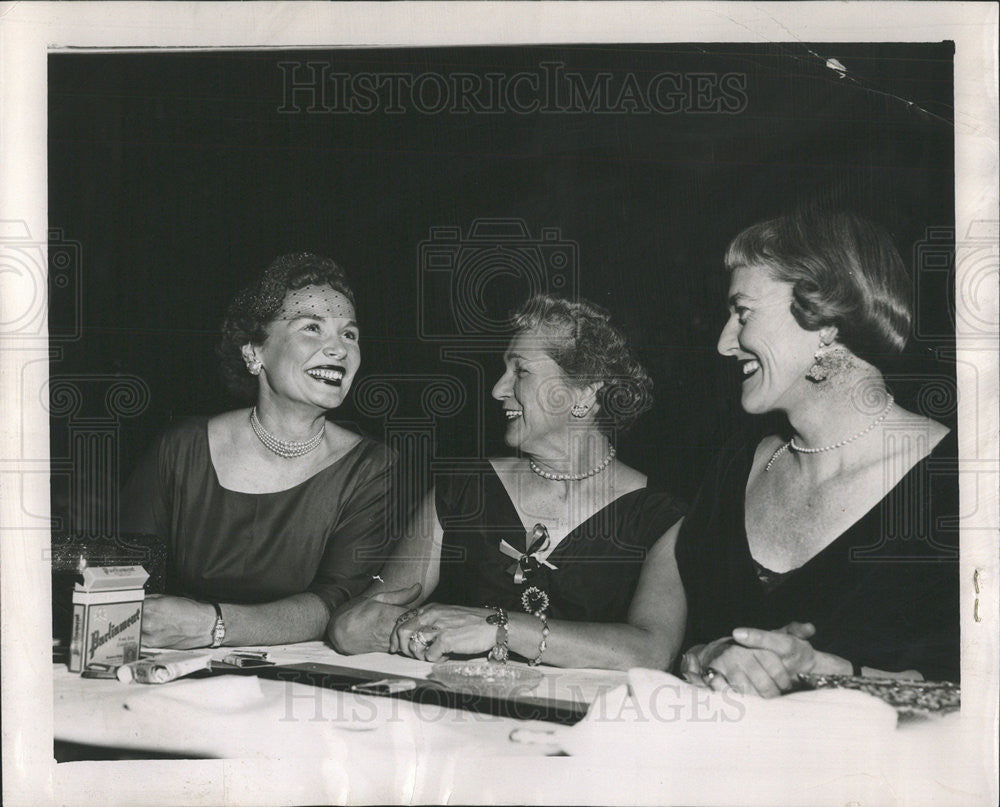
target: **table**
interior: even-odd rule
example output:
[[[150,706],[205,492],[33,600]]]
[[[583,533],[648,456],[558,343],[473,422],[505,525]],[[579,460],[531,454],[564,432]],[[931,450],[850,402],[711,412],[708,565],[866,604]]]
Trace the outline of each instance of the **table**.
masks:
[[[57,666],[54,675],[56,740],[198,758],[149,762],[70,762],[59,765],[58,786],[64,803],[208,804],[339,803],[569,803],[589,804],[746,803],[914,804],[981,803],[980,761],[961,750],[972,746],[968,726],[959,716],[897,728],[885,742],[884,752],[858,763],[814,753],[774,759],[758,752],[767,738],[748,744],[744,753],[724,753],[710,741],[672,749],[666,759],[647,752],[641,760],[625,754],[620,725],[597,726],[593,742],[576,744],[574,757],[552,757],[568,745],[562,727],[397,700],[240,676],[224,676],[152,686],[80,678]],[[318,642],[269,649],[277,663],[314,662],[369,670],[385,675],[427,676],[431,664],[381,653],[344,657]],[[543,691],[564,699],[609,700],[627,678],[625,672],[559,669],[543,667]]]
[[[349,731],[352,743],[386,742],[397,743],[409,741],[447,754],[473,748],[488,749],[491,754],[519,756],[551,753],[553,749],[511,742],[508,735],[516,728],[532,727],[546,729],[548,724],[449,709],[434,703],[419,704],[366,694],[333,691],[297,683],[234,675],[195,680],[181,680],[160,686],[127,685],[115,680],[84,679],[57,664],[54,671],[55,703],[54,739],[92,746],[196,757],[272,756],[292,748],[299,754],[322,755],[328,745],[338,746]],[[319,642],[268,648],[271,659],[279,665],[311,663],[371,671],[375,674],[426,679],[432,664],[383,652],[345,657]],[[601,692],[626,682],[624,672],[596,670],[568,670],[539,666],[545,678],[533,694],[542,698],[587,705]],[[219,660],[233,649],[219,649],[212,657]],[[201,727],[194,735],[190,730],[192,724]],[[162,721],[165,712],[175,719]]]

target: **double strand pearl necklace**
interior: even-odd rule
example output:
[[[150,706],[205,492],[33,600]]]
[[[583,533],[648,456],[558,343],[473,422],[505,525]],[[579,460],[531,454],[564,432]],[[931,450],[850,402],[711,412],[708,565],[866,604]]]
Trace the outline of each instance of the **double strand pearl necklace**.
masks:
[[[890,393],[886,406],[877,418],[863,430],[850,437],[830,445],[818,448],[803,447],[796,444],[793,438],[778,448],[772,455],[765,467],[765,472],[769,471],[776,460],[789,449],[796,453],[809,454],[822,453],[840,448],[864,436],[869,433],[885,420],[894,404],[894,398]]]
[[[585,472],[576,474],[568,473],[554,473],[546,471],[537,465],[533,459],[529,459],[529,467],[536,474],[546,479],[553,481],[579,481],[588,478],[604,471],[612,461],[616,454],[616,449],[611,445],[609,452],[602,462],[593,468]]]
[[[259,419],[254,405],[250,412],[249,419],[251,427],[257,437],[264,446],[273,453],[285,459],[300,457],[316,449],[322,441],[325,433],[325,423],[317,434],[305,441],[285,441],[268,432]]]

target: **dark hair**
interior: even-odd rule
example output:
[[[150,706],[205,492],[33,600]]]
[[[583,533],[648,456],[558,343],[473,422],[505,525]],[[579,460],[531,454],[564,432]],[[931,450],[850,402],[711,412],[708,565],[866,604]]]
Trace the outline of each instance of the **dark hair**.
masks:
[[[554,360],[573,383],[582,386],[592,383],[604,382],[597,392],[598,411],[596,420],[598,427],[607,434],[624,433],[638,417],[653,406],[652,379],[628,348],[624,334],[612,324],[610,314],[598,305],[582,299],[576,302],[540,293],[527,301],[513,315],[513,324],[517,334],[538,328],[553,330],[558,338],[546,342],[545,352]]]
[[[267,328],[281,308],[288,292],[312,285],[328,286],[347,297],[353,307],[355,299],[343,269],[331,259],[306,252],[285,254],[275,259],[254,283],[238,292],[228,307],[221,327],[222,335],[217,347],[220,369],[228,388],[235,396],[245,400],[254,400],[258,387],[256,378],[247,372],[241,350],[246,343],[262,344],[267,337]]]
[[[764,265],[776,279],[793,285],[792,313],[803,328],[814,331],[832,325],[838,328],[838,340],[856,355],[877,365],[881,357],[901,353],[908,339],[912,318],[910,279],[891,237],[885,229],[851,212],[804,209],[794,213],[750,226],[735,237],[728,248],[724,262],[730,271],[741,265]]]

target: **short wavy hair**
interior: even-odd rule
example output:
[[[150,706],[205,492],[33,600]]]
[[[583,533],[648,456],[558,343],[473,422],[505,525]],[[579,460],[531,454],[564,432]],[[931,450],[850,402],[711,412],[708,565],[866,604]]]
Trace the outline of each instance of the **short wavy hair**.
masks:
[[[651,408],[653,403],[653,383],[650,375],[629,349],[625,336],[612,322],[609,312],[587,300],[571,301],[551,295],[539,294],[526,301],[512,316],[515,334],[538,329],[552,333],[557,338],[544,341],[546,353],[557,363],[572,383],[581,386],[599,382],[603,384],[597,392],[598,411],[596,421],[598,428],[610,436],[626,432],[639,416]]]
[[[248,343],[263,344],[267,337],[267,326],[271,324],[282,307],[287,293],[310,285],[329,286],[346,297],[354,306],[355,298],[344,270],[331,259],[306,252],[298,252],[280,256],[269,265],[254,283],[238,292],[229,305],[221,327],[221,337],[216,350],[222,375],[228,389],[237,398],[247,401],[255,400],[258,387],[257,379],[247,372],[241,348]]]
[[[912,321],[911,282],[901,257],[889,233],[883,228],[851,212],[804,209],[788,215],[752,225],[737,235],[726,250],[725,263],[730,272],[739,266],[761,265],[767,268],[774,279],[793,284],[791,311],[800,326],[810,331],[836,325],[839,341],[857,356],[876,365],[884,358],[902,352],[908,340]]]

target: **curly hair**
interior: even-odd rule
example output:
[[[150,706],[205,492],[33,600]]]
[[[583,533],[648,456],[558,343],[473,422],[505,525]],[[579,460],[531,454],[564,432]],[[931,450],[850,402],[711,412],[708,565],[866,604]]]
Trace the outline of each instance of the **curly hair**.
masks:
[[[258,387],[256,379],[247,373],[241,348],[248,343],[261,344],[267,339],[267,326],[271,324],[283,305],[287,293],[311,285],[328,286],[345,296],[354,306],[355,297],[342,268],[331,259],[306,252],[299,252],[280,256],[271,263],[254,283],[238,292],[228,307],[221,328],[222,335],[216,350],[222,375],[230,392],[241,400],[252,401],[256,396]]]
[[[625,433],[638,417],[653,406],[653,383],[650,375],[629,349],[625,336],[612,322],[609,312],[594,303],[582,299],[576,302],[546,294],[539,294],[526,301],[513,315],[515,334],[538,329],[552,333],[554,339],[545,340],[545,351],[560,367],[572,383],[581,386],[593,383],[602,383],[595,396],[599,407],[596,418],[597,427],[610,436]]]
[[[856,355],[876,365],[886,356],[901,353],[908,339],[912,318],[911,283],[901,257],[887,230],[851,212],[804,208],[791,214],[753,225],[739,233],[729,245],[725,259],[726,267],[731,271],[739,266],[764,265],[774,279],[793,284],[791,311],[800,326],[810,331],[836,325],[839,341]]]

